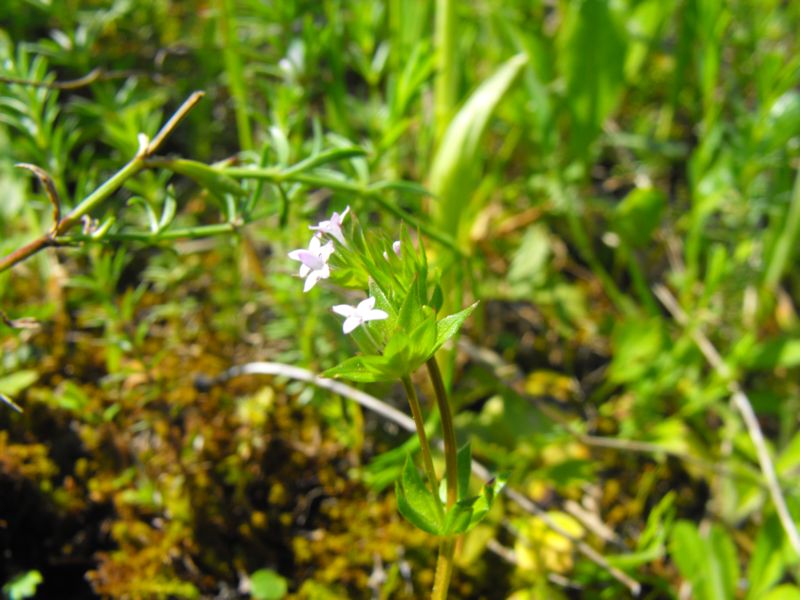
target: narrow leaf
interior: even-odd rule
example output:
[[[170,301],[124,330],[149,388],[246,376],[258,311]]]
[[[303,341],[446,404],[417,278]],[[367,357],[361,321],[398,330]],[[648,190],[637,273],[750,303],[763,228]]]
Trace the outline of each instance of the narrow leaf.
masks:
[[[441,505],[437,506],[439,501],[426,486],[409,455],[406,461],[398,488],[398,507],[402,515],[422,530],[435,534],[441,534],[443,530],[443,525],[441,517]]]
[[[245,191],[237,181],[215,168],[203,163],[186,159],[164,159],[153,162],[159,166],[193,179],[197,184],[213,193],[221,196],[227,193],[236,196],[245,196]]]
[[[436,351],[448,340],[457,334],[465,321],[475,309],[479,303],[477,302],[457,313],[448,316],[440,320],[437,324]]]
[[[476,89],[451,121],[434,158],[429,177],[431,191],[439,198],[437,205],[437,227],[452,237],[458,238],[459,232],[465,229],[462,225],[464,213],[475,213],[466,209],[472,195],[483,158],[480,143],[491,116],[502,99],[507,93],[528,60],[525,54],[517,54],[507,61]]]

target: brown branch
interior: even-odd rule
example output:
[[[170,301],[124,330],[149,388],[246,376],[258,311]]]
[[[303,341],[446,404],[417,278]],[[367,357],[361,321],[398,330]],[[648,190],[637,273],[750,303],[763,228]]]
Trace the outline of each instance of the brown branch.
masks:
[[[53,207],[53,224],[51,230],[53,234],[58,228],[61,221],[61,200],[51,176],[43,169],[35,165],[27,163],[19,163],[15,166],[31,171],[38,178],[43,187],[50,202]]]
[[[147,160],[154,153],[185,117],[188,113],[204,96],[204,92],[196,91],[183,103],[156,135],[152,141],[148,141],[144,134],[140,134],[140,148],[136,155],[121,169],[83,200],[64,217],[60,219],[60,203],[49,175],[38,167],[26,164],[19,165],[32,171],[40,178],[54,206],[54,215],[57,219],[52,230],[0,259],[0,272],[7,270],[45,248],[60,245],[58,237],[64,234],[78,223],[95,207],[107,198],[127,181],[141,170],[148,167]]]
[[[0,83],[60,90],[73,90],[88,86],[98,81],[104,81],[128,77],[137,73],[133,71],[124,71],[108,72],[104,69],[99,67],[94,69],[87,74],[77,79],[64,81],[39,81],[0,75]]]
[[[42,250],[49,247],[57,246],[59,244],[52,238],[50,232],[15,250],[0,260],[0,273],[23,261]]]

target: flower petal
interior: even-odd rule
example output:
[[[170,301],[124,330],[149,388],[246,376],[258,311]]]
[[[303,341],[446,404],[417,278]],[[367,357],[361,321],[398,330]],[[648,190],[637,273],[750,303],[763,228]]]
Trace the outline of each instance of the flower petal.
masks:
[[[362,315],[363,321],[380,320],[387,319],[389,314],[384,311],[379,309],[373,309]]]
[[[304,289],[304,293],[308,291],[313,288],[318,281],[319,280],[318,271],[312,271],[307,277],[305,281]]]
[[[345,317],[349,317],[355,314],[356,310],[354,307],[347,305],[336,305],[332,307],[333,312]]]
[[[352,315],[345,320],[343,324],[343,333],[348,334],[358,327],[362,322],[361,318],[356,315]]]
[[[373,309],[376,301],[375,297],[369,297],[359,303],[356,309],[358,313],[363,315]]]

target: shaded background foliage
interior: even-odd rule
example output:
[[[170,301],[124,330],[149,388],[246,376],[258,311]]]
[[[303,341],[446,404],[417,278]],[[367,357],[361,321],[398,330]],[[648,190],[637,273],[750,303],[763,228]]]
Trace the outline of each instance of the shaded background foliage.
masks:
[[[308,241],[307,222],[349,203],[364,221],[394,232],[400,218],[420,218],[451,307],[483,300],[460,346],[444,353],[457,407],[460,437],[575,537],[567,540],[507,500],[463,544],[454,597],[624,597],[626,588],[576,549],[583,539],[643,585],[644,597],[674,597],[690,585],[696,598],[796,598],[797,560],[776,517],[751,438],[729,399],[732,380],[745,388],[763,427],[790,510],[798,515],[797,275],[792,268],[800,221],[800,191],[794,190],[800,123],[799,5],[775,1],[653,0],[469,3],[455,7],[456,33],[443,60],[434,54],[434,6],[427,2],[343,2],[6,0],[0,22],[0,256],[51,227],[48,201],[15,162],[38,164],[52,175],[65,208],[75,205],[136,153],[138,133],[151,135],[194,89],[207,94],[161,149],[164,155],[286,167],[329,147],[360,146],[367,154],[316,169],[314,176],[361,184],[402,180],[425,183],[437,197],[389,189],[378,197],[307,183],[244,185],[254,206],[162,169],[145,170],[91,214],[100,222],[114,214],[113,235],[101,242],[43,252],[0,276],[0,306],[11,318],[37,318],[36,329],[1,328],[0,392],[15,398],[25,412],[0,411],[0,534],[3,580],[40,570],[42,596],[245,596],[251,574],[264,567],[281,574],[297,597],[416,597],[429,587],[434,549],[397,516],[387,485],[402,464],[402,433],[356,406],[296,382],[246,378],[198,391],[195,374],[217,375],[233,364],[269,358],[322,371],[353,351],[327,308],[340,296],[328,288],[301,297],[284,252]],[[176,225],[187,228],[245,219],[232,236],[141,243],[122,234],[148,229],[149,209],[158,215],[173,198]],[[702,331],[722,355],[728,373],[713,370],[691,336]],[[690,320],[681,324],[652,291],[658,283],[668,288]],[[98,69],[90,84],[64,90],[12,82],[73,81]],[[402,407],[393,388],[376,386],[370,392]]]

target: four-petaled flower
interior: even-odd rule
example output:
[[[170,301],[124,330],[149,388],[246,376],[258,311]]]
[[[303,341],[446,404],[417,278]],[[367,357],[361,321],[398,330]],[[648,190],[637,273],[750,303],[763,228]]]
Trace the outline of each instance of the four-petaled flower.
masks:
[[[334,237],[337,241],[343,245],[346,245],[345,239],[342,232],[342,225],[344,218],[350,210],[348,205],[341,214],[334,212],[329,220],[324,220],[318,223],[318,225],[308,227],[312,230],[317,231],[317,235],[326,234]]]
[[[288,256],[292,259],[302,262],[300,268],[299,275],[305,278],[304,292],[308,292],[321,279],[327,279],[330,275],[330,270],[327,262],[334,250],[333,243],[329,241],[326,244],[322,245],[319,237],[315,236],[310,241],[308,249],[300,249],[289,252]]]
[[[346,318],[343,324],[343,333],[348,334],[361,324],[374,320],[382,320],[388,318],[388,314],[382,310],[374,308],[376,299],[372,296],[360,302],[356,307],[345,305],[335,305],[332,310],[336,313]]]

